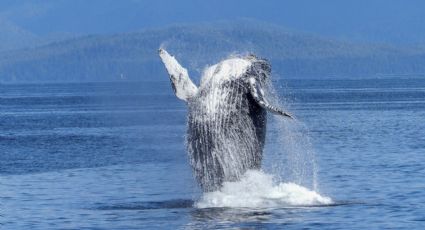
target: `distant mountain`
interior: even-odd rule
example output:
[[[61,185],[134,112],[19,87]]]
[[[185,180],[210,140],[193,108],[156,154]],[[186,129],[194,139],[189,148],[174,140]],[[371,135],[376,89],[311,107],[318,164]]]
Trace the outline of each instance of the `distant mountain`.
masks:
[[[76,34],[64,33],[52,33],[48,35],[44,36],[40,36],[22,28],[15,24],[9,21],[0,18],[0,51],[14,50],[34,47],[47,44],[53,41],[60,41],[69,38],[78,36]]]
[[[161,46],[165,47],[180,60],[196,79],[207,64],[213,64],[230,55],[252,53],[269,59],[272,63],[276,78],[283,77],[288,78],[311,77],[317,78],[328,77],[338,78],[351,77],[364,77],[390,75],[420,75],[425,74],[425,55],[422,49],[404,49],[395,47],[369,44],[359,44],[336,41],[284,29],[278,26],[250,21],[241,21],[233,23],[225,22],[219,23],[176,26],[161,29],[147,30],[141,32],[110,35],[95,35],[72,39],[35,48],[0,53],[0,82],[31,82],[96,81],[133,80],[168,80],[164,77],[165,71],[157,56],[157,49]]]
[[[45,37],[53,33],[80,34],[120,33],[166,26],[172,23],[188,23],[209,22],[219,20],[227,20],[231,21],[242,18],[249,18],[276,24],[301,31],[307,31],[324,36],[352,41],[356,41],[401,44],[414,44],[425,43],[425,16],[423,12],[425,8],[425,0],[355,0],[351,1],[331,0],[322,1],[302,0],[269,0],[265,1],[253,0],[215,0],[211,1],[185,0],[174,1],[166,0],[127,0],[123,1],[111,0],[0,0],[0,17],[38,36]]]

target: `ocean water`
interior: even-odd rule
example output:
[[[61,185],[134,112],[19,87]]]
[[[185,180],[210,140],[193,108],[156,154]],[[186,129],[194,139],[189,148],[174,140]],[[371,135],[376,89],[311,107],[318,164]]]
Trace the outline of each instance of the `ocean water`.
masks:
[[[307,228],[326,229],[424,229],[425,223],[425,79],[393,79],[361,80],[290,80],[273,82],[284,106],[297,118],[294,122],[271,116],[269,120],[263,171],[249,171],[240,182],[226,183],[222,190],[214,193],[202,194],[194,181],[187,159],[184,142],[186,105],[175,97],[168,82],[49,84],[0,85],[0,229],[200,229],[213,228],[274,229],[278,228],[293,229]]]

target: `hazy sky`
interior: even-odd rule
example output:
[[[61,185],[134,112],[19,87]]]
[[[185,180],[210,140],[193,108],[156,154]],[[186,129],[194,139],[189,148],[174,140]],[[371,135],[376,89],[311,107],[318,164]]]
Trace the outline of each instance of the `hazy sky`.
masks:
[[[233,20],[239,18],[249,18],[269,22],[293,29],[315,33],[320,35],[351,40],[402,43],[420,43],[425,42],[425,1],[421,0],[279,0],[242,0],[238,1],[226,0],[183,0],[175,1],[157,0],[153,1],[137,0],[13,0],[1,0],[0,5],[0,20],[12,24],[18,28],[42,36],[53,33],[91,34],[96,33],[114,33],[140,30],[144,28],[161,27],[171,24],[182,23],[192,23],[221,20]]]

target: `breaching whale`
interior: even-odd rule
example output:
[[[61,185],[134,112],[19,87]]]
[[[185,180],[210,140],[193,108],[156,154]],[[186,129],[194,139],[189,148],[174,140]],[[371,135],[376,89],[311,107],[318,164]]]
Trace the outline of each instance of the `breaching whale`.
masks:
[[[203,190],[207,192],[218,190],[225,181],[237,181],[248,169],[257,169],[261,168],[262,154],[266,135],[267,111],[291,118],[289,114],[269,104],[265,94],[265,89],[271,70],[270,64],[265,60],[252,55],[227,59],[207,68],[202,76],[199,88],[191,81],[188,75],[188,71],[179,64],[176,59],[163,49],[159,49],[159,54],[168,72],[176,96],[187,103],[188,107],[187,132],[186,140],[189,159],[196,178]]]

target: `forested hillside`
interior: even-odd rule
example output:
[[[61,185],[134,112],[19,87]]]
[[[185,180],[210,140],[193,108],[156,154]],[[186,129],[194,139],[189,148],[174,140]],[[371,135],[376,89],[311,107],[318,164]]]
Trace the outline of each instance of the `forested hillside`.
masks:
[[[165,47],[178,58],[194,77],[199,76],[205,66],[216,62],[230,55],[252,53],[268,59],[272,62],[275,77],[295,78],[306,77],[320,78],[327,77],[337,78],[352,77],[369,77],[391,75],[418,75],[425,74],[425,56],[422,49],[410,49],[372,44],[357,44],[331,40],[291,31],[275,26],[267,24],[242,22],[244,23],[223,23],[176,26],[161,29],[147,30],[135,33],[108,35],[95,35],[58,42],[35,48],[0,53],[0,82],[53,82],[74,81],[163,80],[165,72],[157,55],[157,49],[161,46]]]

